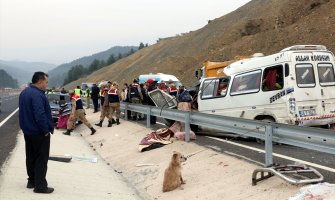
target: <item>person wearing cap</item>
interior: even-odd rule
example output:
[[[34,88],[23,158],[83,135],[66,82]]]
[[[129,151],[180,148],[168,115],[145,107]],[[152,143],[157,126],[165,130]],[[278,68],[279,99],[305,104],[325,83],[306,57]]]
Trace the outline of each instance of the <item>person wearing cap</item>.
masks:
[[[101,88],[101,94],[100,99],[102,107],[101,106],[100,122],[94,125],[102,127],[102,124],[105,118],[108,118],[108,120],[109,120],[108,116],[109,116],[109,110],[108,93],[108,85],[102,85]],[[111,127],[112,122],[110,120],[107,127]]]
[[[129,97],[131,103],[137,104],[141,104],[143,98],[139,84],[137,79],[135,79],[134,78],[133,83],[130,88]],[[133,121],[134,120],[136,120],[138,116],[137,116],[139,113],[132,111],[131,113]]]
[[[65,135],[70,135],[71,131],[73,130],[73,126],[74,122],[78,119],[88,127],[91,131],[91,135],[93,135],[96,131],[92,126],[87,120],[85,116],[85,112],[83,108],[83,103],[80,97],[81,96],[76,95],[75,92],[76,91],[70,90],[69,92],[71,100],[72,106],[72,110],[69,118],[67,124],[67,128],[66,132],[62,133]]]
[[[121,111],[120,108],[120,101],[122,98],[121,93],[118,88],[118,84],[117,82],[113,82],[111,87],[109,91],[108,92],[109,110],[109,114],[108,119],[109,117],[109,122],[108,127],[111,127],[115,122],[118,126],[120,124],[119,120]],[[116,114],[116,122],[113,117],[114,111]]]

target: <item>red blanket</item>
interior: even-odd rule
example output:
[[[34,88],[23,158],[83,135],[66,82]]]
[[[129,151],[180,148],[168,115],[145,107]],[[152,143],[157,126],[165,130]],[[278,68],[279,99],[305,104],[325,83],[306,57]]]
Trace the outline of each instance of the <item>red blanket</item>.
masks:
[[[166,128],[162,128],[148,134],[142,139],[139,145],[139,151],[141,152],[146,151],[163,146],[164,145],[172,143],[172,141],[170,141],[170,138],[174,136],[174,134],[170,129]]]

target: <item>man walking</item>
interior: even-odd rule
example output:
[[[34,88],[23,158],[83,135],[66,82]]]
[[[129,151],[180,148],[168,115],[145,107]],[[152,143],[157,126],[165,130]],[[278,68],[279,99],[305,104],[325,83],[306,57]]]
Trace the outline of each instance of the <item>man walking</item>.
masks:
[[[45,91],[48,85],[48,75],[43,72],[35,72],[32,78],[32,84],[24,90],[21,93],[19,97],[19,118],[20,126],[23,132],[25,141],[26,161],[26,167],[28,178],[27,188],[34,188],[34,193],[52,193],[55,189],[48,186],[46,178],[48,158],[49,158],[50,144],[50,134],[52,134],[54,130],[50,106],[48,101],[45,95]]]
[[[73,123],[78,119],[88,127],[91,131],[91,135],[93,135],[96,131],[92,126],[87,120],[85,116],[85,113],[83,108],[83,104],[81,98],[75,94],[76,93],[72,90],[69,91],[69,92],[71,99],[72,106],[72,110],[69,118],[67,124],[67,131],[62,133],[65,135],[70,135],[70,134],[73,129]]]

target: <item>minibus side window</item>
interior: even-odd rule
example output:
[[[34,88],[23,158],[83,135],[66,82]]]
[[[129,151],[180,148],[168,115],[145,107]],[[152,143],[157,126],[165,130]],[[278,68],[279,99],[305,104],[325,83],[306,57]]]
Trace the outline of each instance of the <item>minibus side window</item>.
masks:
[[[227,79],[221,78],[223,79],[219,79],[218,84],[215,95],[217,97],[221,97],[226,96],[227,91],[228,87],[229,80]]]
[[[296,64],[296,79],[298,87],[302,87],[304,88],[311,87],[315,87],[315,78],[314,74],[313,65],[309,63],[306,63],[302,64]]]
[[[202,99],[213,98],[214,94],[215,86],[215,84],[219,81],[214,79],[208,79],[210,80],[205,80],[203,83],[202,90],[201,88],[202,92],[201,97]]]
[[[278,65],[280,66],[269,67],[264,70],[262,81],[262,90],[265,91],[270,91],[279,90],[283,88],[284,81],[283,76],[283,67],[282,65]]]
[[[333,65],[330,63],[319,63],[317,67],[318,71],[319,81],[321,86],[331,86],[335,85],[335,78]]]
[[[249,73],[240,74],[235,76],[232,84],[230,94],[231,96],[245,94],[253,93],[257,93],[259,91],[260,85],[261,74],[261,70],[256,70],[258,71],[247,72]]]

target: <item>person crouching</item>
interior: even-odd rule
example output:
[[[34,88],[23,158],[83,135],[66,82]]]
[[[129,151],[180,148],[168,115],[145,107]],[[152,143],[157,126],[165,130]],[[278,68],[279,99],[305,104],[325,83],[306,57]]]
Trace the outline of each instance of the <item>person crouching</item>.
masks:
[[[67,123],[67,131],[62,134],[66,135],[70,135],[70,134],[73,129],[73,123],[78,119],[86,125],[91,131],[91,135],[93,135],[96,131],[92,126],[87,120],[85,116],[85,113],[83,108],[83,104],[81,99],[78,95],[77,96],[73,90],[70,90],[69,92],[70,98],[71,96],[72,110],[70,116]]]

